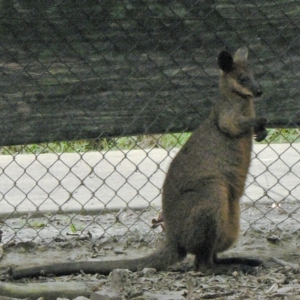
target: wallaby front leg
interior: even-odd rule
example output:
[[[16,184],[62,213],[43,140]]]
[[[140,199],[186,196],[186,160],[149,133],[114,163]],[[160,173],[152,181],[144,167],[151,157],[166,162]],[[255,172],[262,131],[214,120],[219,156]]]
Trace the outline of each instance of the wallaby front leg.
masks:
[[[263,117],[253,118],[248,118],[243,116],[239,116],[237,119],[237,123],[238,123],[240,128],[244,131],[253,127],[255,133],[260,131],[264,128],[267,123],[267,119]]]
[[[231,112],[226,113],[228,114],[224,114],[220,116],[219,121],[219,128],[224,132],[228,134],[233,136],[237,136],[253,128],[256,135],[260,132],[259,138],[263,137],[262,139],[266,137],[264,131],[264,127],[267,123],[267,119],[262,117],[256,118],[252,118],[246,117],[242,115],[238,115]]]
[[[254,121],[254,129],[255,139],[258,143],[259,142],[263,140],[267,137],[268,133],[268,132],[265,127],[265,126],[267,123],[267,119],[263,117],[259,117],[257,118],[251,118],[248,123],[248,121],[244,122],[247,124],[246,126],[248,126],[252,127]],[[241,121],[243,122],[245,121]]]

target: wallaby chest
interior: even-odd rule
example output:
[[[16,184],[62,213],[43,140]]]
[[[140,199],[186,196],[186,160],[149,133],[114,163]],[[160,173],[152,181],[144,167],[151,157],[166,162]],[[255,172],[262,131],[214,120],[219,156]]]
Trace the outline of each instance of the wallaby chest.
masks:
[[[175,158],[170,166],[165,183],[165,189],[174,189],[174,192],[179,191],[185,188],[189,188],[188,185],[197,185],[197,182],[203,181],[214,180],[225,182],[234,186],[239,190],[238,194],[243,191],[245,179],[247,175],[250,163],[252,143],[252,134],[250,133],[243,136],[236,137],[229,137],[226,133],[222,132],[214,122],[209,119],[197,129]]]

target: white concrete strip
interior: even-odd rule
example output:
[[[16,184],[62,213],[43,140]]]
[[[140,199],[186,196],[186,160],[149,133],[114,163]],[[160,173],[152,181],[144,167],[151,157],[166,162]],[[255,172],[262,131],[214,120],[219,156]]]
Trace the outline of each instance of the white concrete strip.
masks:
[[[177,153],[178,149],[167,151],[163,149],[154,149],[150,150],[139,150],[78,153],[48,154],[32,155],[0,156],[0,214],[20,213],[51,212],[77,212],[82,210],[90,213],[106,210],[117,210],[128,207],[134,209],[152,206],[161,207],[161,189],[171,158]],[[242,201],[260,201],[298,201],[300,197],[300,144],[271,144],[270,146],[264,145],[255,145],[250,173],[247,182],[247,188]]]

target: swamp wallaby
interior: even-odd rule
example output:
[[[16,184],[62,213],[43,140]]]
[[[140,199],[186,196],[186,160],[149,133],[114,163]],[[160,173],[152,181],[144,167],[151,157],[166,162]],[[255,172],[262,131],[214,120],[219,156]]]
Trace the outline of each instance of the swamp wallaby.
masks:
[[[263,140],[267,135],[265,118],[256,118],[253,101],[262,94],[261,88],[255,80],[247,65],[247,57],[248,53],[246,48],[240,48],[233,57],[228,51],[222,51],[218,56],[218,64],[221,70],[220,83],[220,97],[206,121],[196,130],[171,163],[164,183],[162,200],[166,237],[165,245],[159,250],[148,256],[131,260],[82,262],[74,262],[60,263],[29,268],[15,269],[11,271],[11,276],[16,278],[49,274],[64,275],[80,271],[87,273],[96,273],[107,274],[117,268],[124,268],[134,271],[149,267],[161,270],[185,258],[188,253],[195,254],[195,269],[220,263],[243,263],[255,266],[261,263],[259,260],[243,258],[218,259],[217,254],[226,250],[237,240],[239,233],[240,211],[239,201],[244,191],[245,182],[250,162],[253,134],[258,142]]]

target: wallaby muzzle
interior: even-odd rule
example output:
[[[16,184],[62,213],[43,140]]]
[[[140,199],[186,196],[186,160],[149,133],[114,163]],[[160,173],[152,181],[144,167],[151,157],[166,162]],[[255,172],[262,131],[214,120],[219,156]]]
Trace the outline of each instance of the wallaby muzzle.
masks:
[[[258,83],[257,85],[253,91],[253,94],[255,98],[258,98],[262,96],[263,92],[261,87]]]

